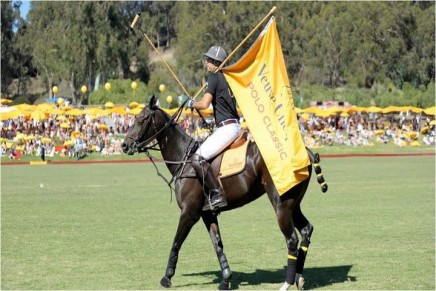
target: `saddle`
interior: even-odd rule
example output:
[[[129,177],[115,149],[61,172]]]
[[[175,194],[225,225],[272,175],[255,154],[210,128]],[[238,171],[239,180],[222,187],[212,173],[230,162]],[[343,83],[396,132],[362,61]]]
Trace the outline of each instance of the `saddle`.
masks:
[[[221,179],[241,173],[245,169],[246,165],[246,153],[249,143],[247,138],[248,132],[244,130],[240,136],[220,154],[213,160],[211,164],[214,174],[220,179]]]

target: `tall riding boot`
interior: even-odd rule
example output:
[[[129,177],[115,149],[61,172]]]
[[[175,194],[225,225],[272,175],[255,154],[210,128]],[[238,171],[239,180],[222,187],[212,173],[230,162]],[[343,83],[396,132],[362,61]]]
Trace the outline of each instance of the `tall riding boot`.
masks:
[[[192,155],[192,165],[198,176],[206,185],[209,189],[210,193],[208,201],[206,201],[203,211],[215,211],[223,207],[227,206],[227,200],[223,189],[217,178],[214,174],[212,168],[209,163],[197,154]]]

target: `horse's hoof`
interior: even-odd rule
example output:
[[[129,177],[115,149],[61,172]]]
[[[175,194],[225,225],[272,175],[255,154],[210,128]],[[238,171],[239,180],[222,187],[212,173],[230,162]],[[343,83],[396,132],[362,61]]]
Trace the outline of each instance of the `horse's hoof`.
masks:
[[[171,281],[168,277],[164,276],[161,280],[160,282],[161,286],[165,288],[169,288],[171,285]]]
[[[280,291],[287,291],[288,289],[291,285],[289,283],[285,282],[281,287],[279,290]]]
[[[218,286],[219,290],[231,290],[230,287],[230,282],[222,281],[219,286],[219,288]]]
[[[305,281],[303,277],[301,275],[296,282],[295,281],[297,289],[300,290],[304,290],[304,287],[303,289]]]

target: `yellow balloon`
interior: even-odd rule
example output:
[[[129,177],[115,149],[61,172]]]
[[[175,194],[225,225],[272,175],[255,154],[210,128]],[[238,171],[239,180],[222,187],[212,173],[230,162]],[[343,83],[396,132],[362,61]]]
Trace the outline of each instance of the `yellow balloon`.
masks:
[[[104,86],[106,90],[106,91],[110,91],[111,89],[111,85],[108,81],[107,84],[106,82]]]
[[[81,91],[84,95],[87,91],[87,88],[84,84],[81,88]]]
[[[165,85],[164,84],[160,84],[159,88],[160,92],[164,92],[165,90]]]
[[[166,100],[168,104],[171,104],[173,100],[173,97],[171,96],[167,96]]]
[[[58,105],[63,105],[64,103],[64,99],[62,98],[58,98],[57,101]]]
[[[131,88],[134,90],[136,90],[138,86],[137,82],[135,81],[134,80],[131,84]]]
[[[58,87],[57,86],[53,86],[52,90],[54,94],[57,94],[58,92]]]

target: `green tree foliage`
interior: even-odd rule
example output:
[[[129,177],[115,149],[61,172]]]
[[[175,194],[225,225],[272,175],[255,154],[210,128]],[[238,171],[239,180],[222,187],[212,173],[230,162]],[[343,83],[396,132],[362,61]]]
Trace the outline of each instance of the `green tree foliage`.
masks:
[[[205,80],[206,73],[203,67],[202,55],[211,45],[222,45],[230,54],[274,6],[278,6],[275,14],[288,72],[296,95],[302,96],[305,101],[318,98],[345,100],[357,105],[386,103],[401,104],[407,101],[413,105],[435,104],[428,94],[434,91],[435,61],[435,3],[431,2],[318,2],[289,1],[273,3],[261,1],[245,2],[223,1],[144,1],[114,2],[110,1],[48,2],[32,1],[28,20],[14,39],[12,24],[17,18],[12,7],[12,2],[2,2],[2,72],[19,64],[9,52],[19,46],[21,55],[32,55],[31,64],[37,67],[39,74],[47,80],[47,90],[62,80],[68,81],[75,103],[87,103],[89,94],[82,95],[79,88],[85,84],[92,93],[98,75],[102,84],[110,79],[139,80],[147,85],[147,94],[153,94],[161,83],[166,84],[169,94],[178,96],[184,92],[177,83],[139,30],[130,31],[129,26],[137,13],[142,13],[137,27],[149,36],[153,44],[173,69],[190,95],[194,95]],[[259,28],[235,53],[229,63],[236,61],[244,54],[259,34]],[[2,92],[6,92],[9,76],[2,75]]]
[[[12,1],[1,1],[1,88],[2,96],[9,97],[12,95],[10,88],[13,79],[27,72],[21,70],[21,67],[26,68],[23,66],[17,66],[17,64],[23,64],[21,61],[19,48],[16,44],[17,36],[14,32],[14,26],[15,29],[20,19],[18,8],[22,4],[19,2],[13,4]]]

